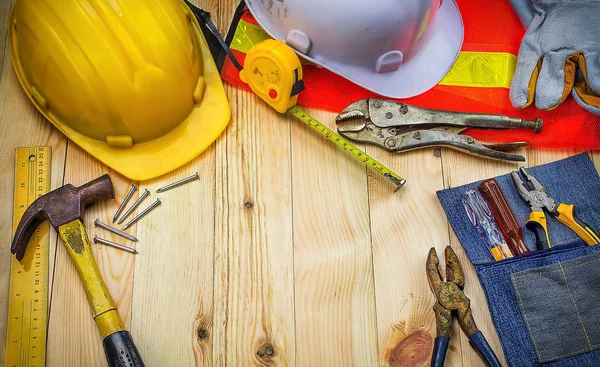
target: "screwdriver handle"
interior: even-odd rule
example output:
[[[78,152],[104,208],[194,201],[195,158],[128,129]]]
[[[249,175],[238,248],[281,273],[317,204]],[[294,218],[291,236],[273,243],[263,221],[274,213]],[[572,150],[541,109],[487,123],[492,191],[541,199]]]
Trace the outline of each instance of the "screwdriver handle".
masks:
[[[568,205],[566,204],[559,204],[556,210],[555,216],[557,220],[564,224],[570,228],[574,231],[585,241],[587,245],[595,245],[600,243],[600,237],[593,230],[590,226],[586,224],[578,218],[575,214],[575,209],[573,204]]]
[[[488,179],[479,184],[478,188],[492,212],[500,230],[515,256],[531,253],[527,246],[523,240],[523,234],[522,229],[502,191],[498,182],[494,179]]]
[[[530,215],[530,219],[526,223],[526,227],[535,234],[536,238],[536,249],[539,250],[547,249],[551,247],[547,226],[547,222],[546,217],[543,211],[539,212],[540,211],[532,211]]]

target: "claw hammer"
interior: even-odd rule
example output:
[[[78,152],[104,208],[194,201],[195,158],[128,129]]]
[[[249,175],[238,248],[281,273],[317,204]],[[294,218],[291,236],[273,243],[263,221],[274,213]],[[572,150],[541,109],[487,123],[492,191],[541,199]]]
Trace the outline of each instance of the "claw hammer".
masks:
[[[116,306],[103,280],[92,252],[89,240],[82,222],[83,208],[98,201],[114,198],[113,184],[107,174],[76,188],[69,183],[38,198],[27,208],[20,221],[11,245],[11,252],[16,255],[17,260],[22,261],[30,238],[40,223],[47,219],[60,235],[81,279],[93,316],[101,335],[105,352],[109,366],[113,367],[126,366],[145,366],[130,334],[124,327]]]

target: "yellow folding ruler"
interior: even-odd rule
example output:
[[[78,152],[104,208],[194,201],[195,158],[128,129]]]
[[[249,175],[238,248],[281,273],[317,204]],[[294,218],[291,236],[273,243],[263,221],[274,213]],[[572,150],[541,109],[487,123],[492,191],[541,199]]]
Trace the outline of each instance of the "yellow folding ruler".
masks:
[[[48,311],[48,300],[49,288],[48,279],[50,236],[50,223],[46,220],[35,231],[27,247],[24,259],[20,262],[11,254],[10,271],[10,285],[5,362],[5,367],[24,367],[45,366]],[[13,213],[13,234],[24,212],[34,200],[50,191],[51,179],[51,147],[46,147],[16,148],[15,159],[14,202]]]
[[[255,93],[280,113],[286,112],[300,120],[306,124],[393,183],[398,189],[404,185],[405,180],[398,175],[339,135],[301,110],[296,105],[298,95],[304,88],[302,77],[302,68],[299,58],[291,48],[281,41],[270,39],[259,43],[252,47],[247,53],[244,64],[244,69],[240,71],[240,79],[248,84]]]

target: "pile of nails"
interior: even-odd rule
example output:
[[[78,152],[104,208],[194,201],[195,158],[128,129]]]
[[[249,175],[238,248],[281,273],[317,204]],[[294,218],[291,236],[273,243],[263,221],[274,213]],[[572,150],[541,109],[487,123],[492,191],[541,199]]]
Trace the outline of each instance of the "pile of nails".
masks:
[[[162,203],[157,197],[157,200],[144,209],[127,223],[125,225],[122,230],[120,230],[100,221],[97,217],[94,223],[95,226],[109,231],[134,242],[138,242],[138,238],[123,231],[132,227],[137,222]],[[124,214],[120,216],[138,187],[133,183],[125,198],[113,216],[113,223],[122,224],[142,202],[146,198],[150,195],[150,191],[146,189]],[[133,248],[121,245],[112,241],[101,238],[96,235],[94,238],[94,243],[106,245],[134,254],[138,254],[137,250]],[[157,189],[157,193],[161,193],[195,180],[199,179],[199,173],[196,174]]]

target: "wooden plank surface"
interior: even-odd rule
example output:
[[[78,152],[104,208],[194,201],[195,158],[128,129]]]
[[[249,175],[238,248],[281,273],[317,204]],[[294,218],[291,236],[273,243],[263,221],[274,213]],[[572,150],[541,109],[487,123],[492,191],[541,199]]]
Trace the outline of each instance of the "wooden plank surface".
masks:
[[[214,313],[214,344],[213,357],[215,366],[241,366],[268,365],[295,366],[295,345],[293,295],[293,268],[290,157],[290,124],[253,96],[228,87],[233,116],[231,124],[217,144],[217,172],[215,224]]]
[[[435,336],[435,327],[432,308],[435,300],[429,289],[425,272],[425,259],[430,247],[436,247],[438,252],[442,251],[447,242],[448,232],[446,221],[434,193],[443,188],[442,166],[440,157],[433,154],[434,150],[430,149],[397,155],[369,146],[366,151],[406,179],[407,183],[399,192],[393,193],[394,187],[385,180],[377,176],[370,177],[371,215],[371,230],[373,234],[373,243],[379,348],[378,352],[380,365],[393,367],[406,366],[421,366],[429,363]],[[456,340],[452,340],[447,359],[453,363],[460,360],[460,355],[454,354]]]
[[[8,35],[7,31],[8,25],[8,20],[10,12],[12,1],[5,0],[0,2],[0,70],[2,70],[4,60],[9,58],[8,43]]]
[[[291,131],[294,240],[294,256],[297,365],[302,366],[318,365],[329,366],[371,366],[376,364],[376,324],[371,245],[369,225],[366,168],[363,164],[355,160],[298,120],[294,119]],[[332,129],[335,125],[334,114],[307,108],[308,113]]]
[[[371,146],[362,148],[409,181],[403,190],[395,194],[391,185],[296,120],[277,113],[252,94],[227,85],[226,90],[233,111],[228,128],[212,147],[184,167],[154,180],[135,183],[114,172],[70,142],[37,112],[18,85],[5,45],[9,0],[0,3],[0,140],[0,198],[12,198],[14,148],[18,146],[49,145],[53,147],[52,188],[68,183],[81,184],[109,172],[115,187],[116,199],[88,207],[84,221],[90,237],[97,235],[139,249],[137,257],[105,246],[92,245],[103,277],[148,366],[428,366],[436,331],[432,308],[434,301],[423,269],[428,249],[434,246],[440,254],[449,242],[458,254],[466,270],[466,288],[478,325],[503,362],[502,350],[475,272],[447,222],[434,191],[509,172],[518,165],[484,160],[447,149],[427,149],[396,155]],[[81,284],[61,242],[52,234],[53,280],[48,345],[48,366],[106,366],[98,331],[92,320]],[[95,217],[108,224],[132,183],[152,191],[143,208],[159,197],[164,203],[130,231],[141,239],[137,245],[93,227]],[[455,324],[446,366],[481,366],[481,360]],[[238,0],[200,0],[200,5],[209,11],[224,35]],[[526,149],[527,165],[543,164],[578,153],[574,150]],[[8,264],[12,212],[0,211],[0,264]],[[8,266],[0,266],[0,344],[4,346],[8,287]],[[162,194],[155,193],[158,187],[199,171],[200,180]],[[311,114],[333,129],[335,114],[311,109]],[[591,155],[600,169],[600,152]],[[0,364],[4,364],[4,348],[0,348]]]

